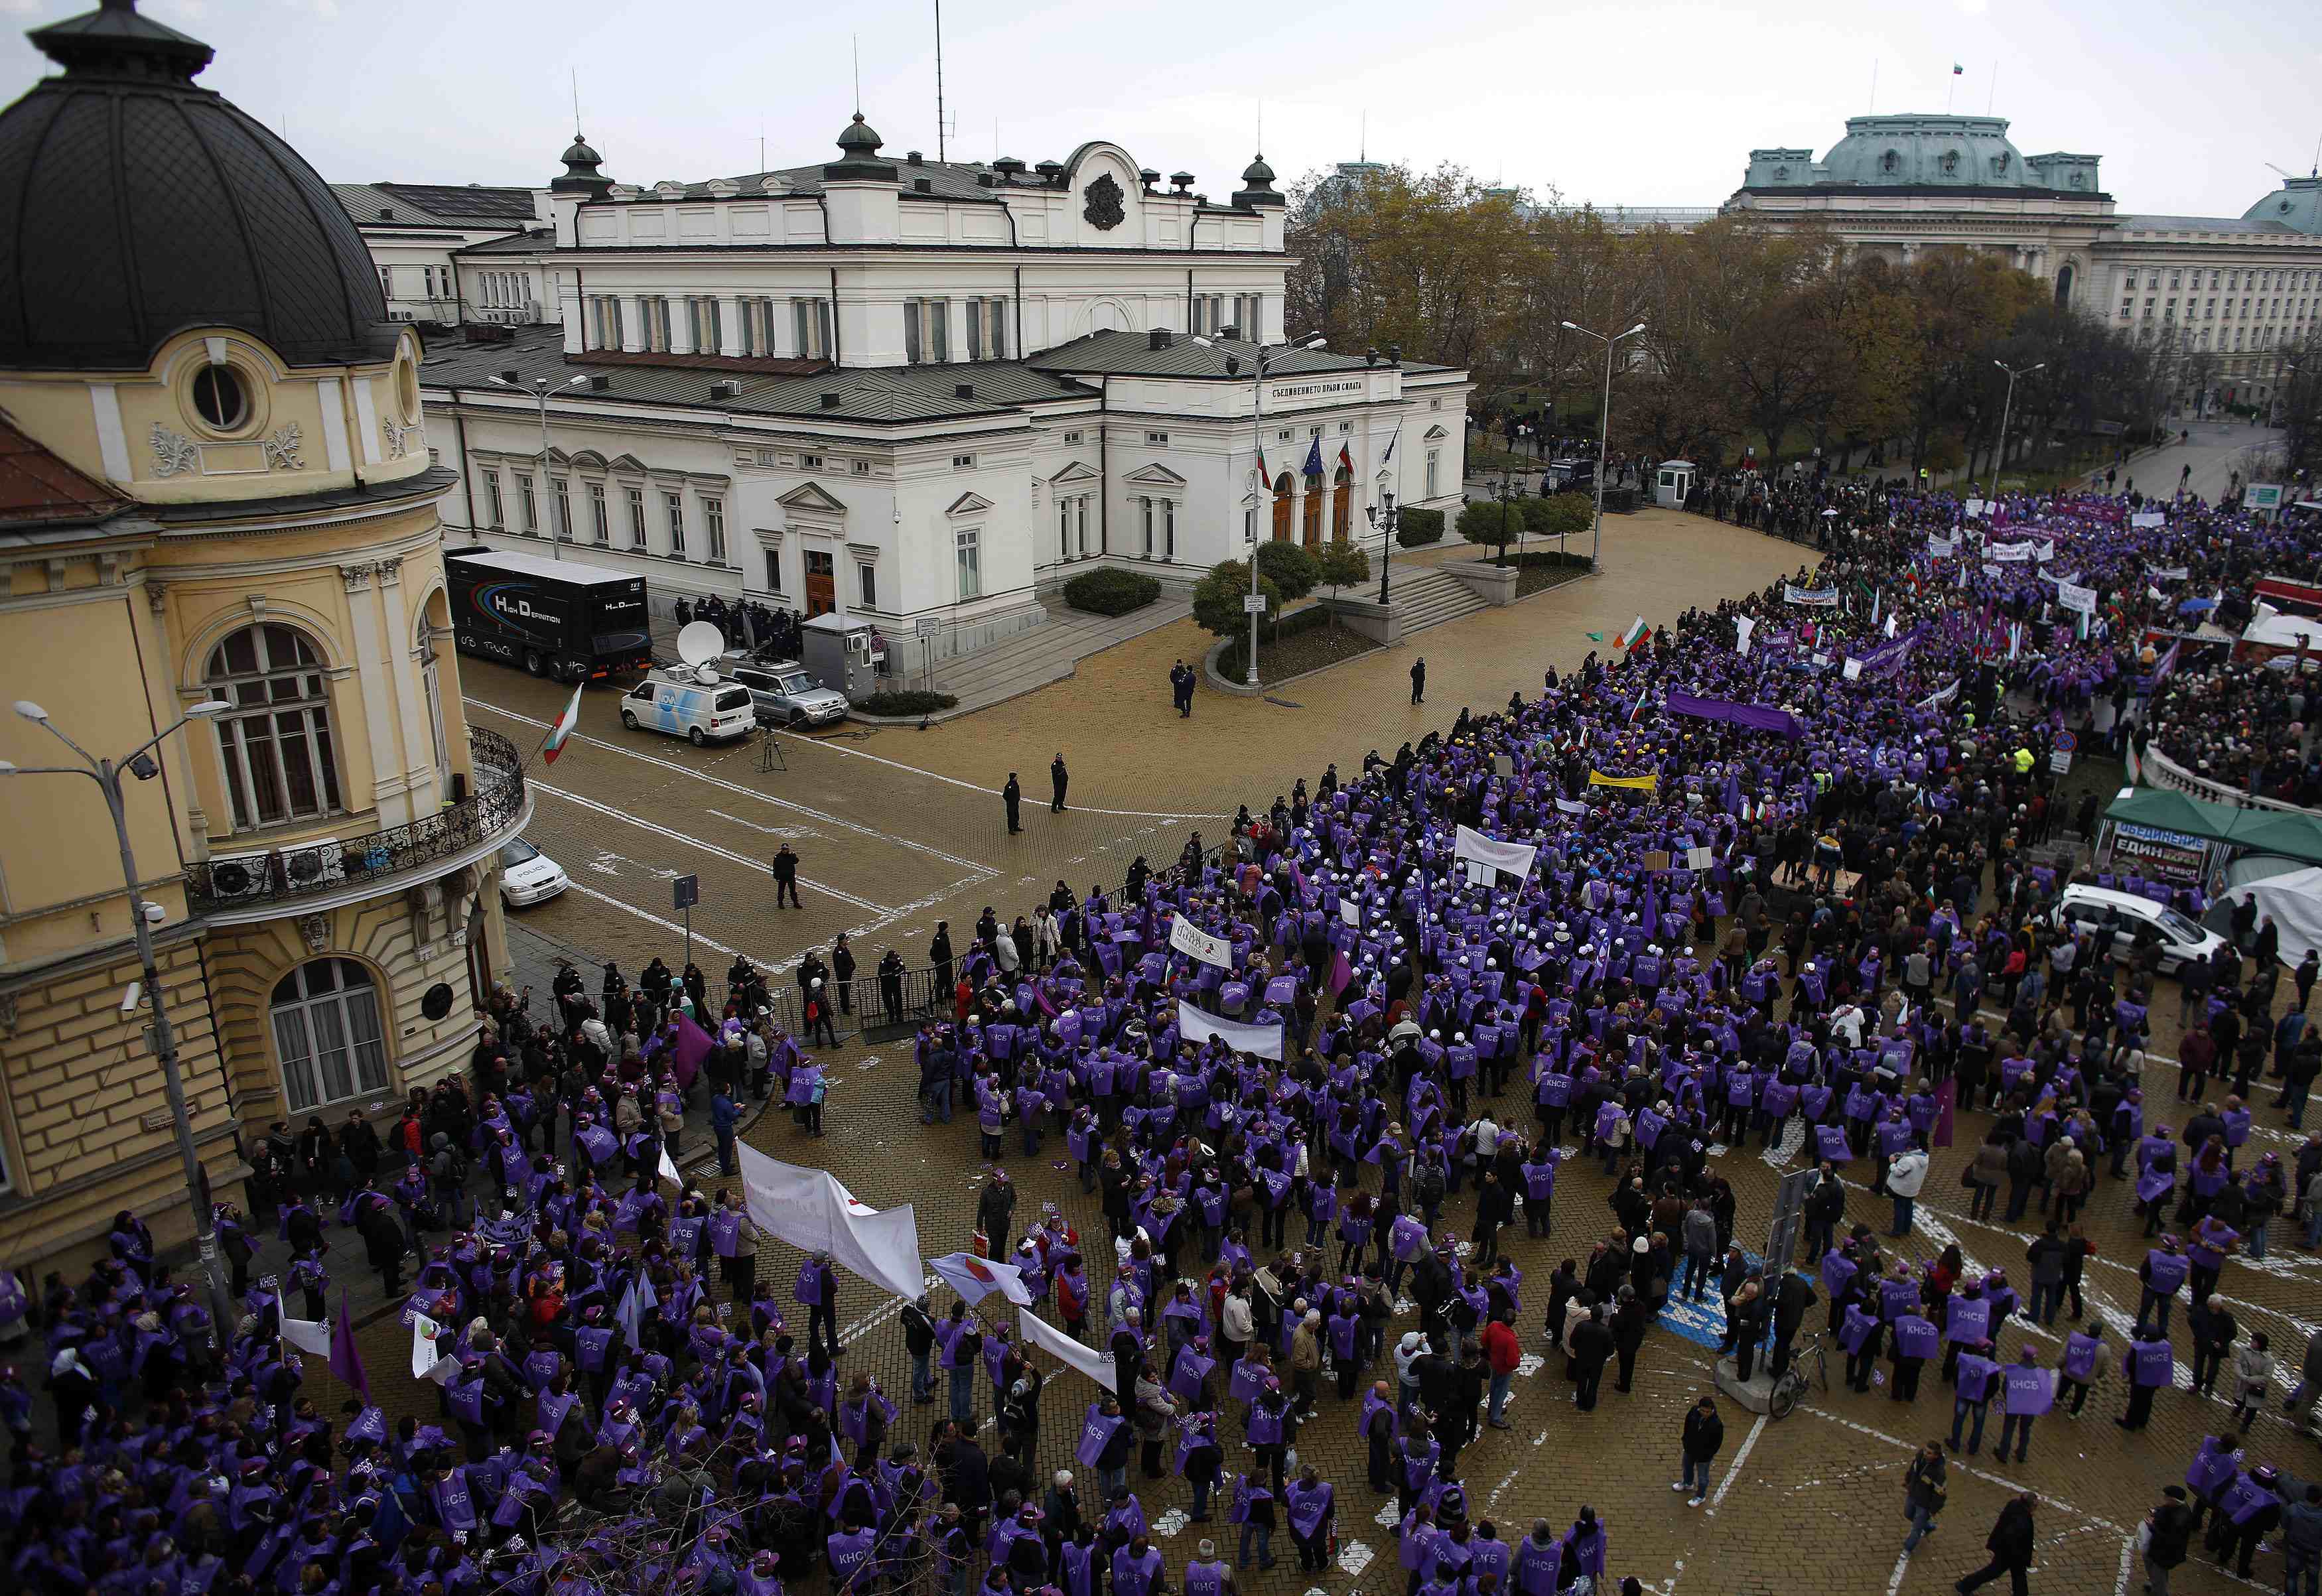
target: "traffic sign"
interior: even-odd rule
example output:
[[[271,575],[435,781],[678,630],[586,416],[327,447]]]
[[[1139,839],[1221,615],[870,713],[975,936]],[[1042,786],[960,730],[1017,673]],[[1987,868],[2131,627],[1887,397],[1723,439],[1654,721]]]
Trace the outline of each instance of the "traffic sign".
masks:
[[[1263,594],[1251,594],[1243,596],[1242,606],[1245,614],[1264,614],[1266,608],[1266,599]]]
[[[939,618],[933,616],[921,616],[917,621],[915,630],[917,637],[923,640],[930,640],[938,634],[940,625]]]
[[[674,878],[672,882],[673,891],[673,907],[681,911],[689,909],[699,902],[699,875],[689,874]]]
[[[2077,748],[2077,734],[2069,729],[2061,729],[2055,733],[2052,742],[2052,747],[2056,752],[2069,753],[2075,752]]]

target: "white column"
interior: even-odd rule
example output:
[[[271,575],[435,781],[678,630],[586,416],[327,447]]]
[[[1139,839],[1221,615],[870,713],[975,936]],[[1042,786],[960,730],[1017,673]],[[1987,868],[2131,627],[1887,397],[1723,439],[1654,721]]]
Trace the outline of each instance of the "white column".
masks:
[[[372,591],[376,567],[367,562],[340,566],[345,589],[371,769],[374,803],[381,828],[405,825],[412,818],[407,780],[395,750],[394,709],[389,698],[379,628],[379,610]]]
[[[736,296],[723,296],[718,298],[720,347],[717,352],[727,357],[739,356],[743,351],[742,335],[743,332],[742,299]]]
[[[409,795],[416,812],[425,813],[429,799],[439,797],[445,772],[434,769],[434,750],[420,665],[412,658],[413,622],[406,606],[400,581],[400,557],[381,561],[377,576],[379,603],[383,619],[390,683],[397,703]]]
[[[628,352],[641,352],[646,348],[644,296],[633,294],[621,296],[623,311],[622,350]]]
[[[671,321],[670,329],[670,353],[694,354],[692,318],[693,306],[691,296],[680,296],[670,302]]]

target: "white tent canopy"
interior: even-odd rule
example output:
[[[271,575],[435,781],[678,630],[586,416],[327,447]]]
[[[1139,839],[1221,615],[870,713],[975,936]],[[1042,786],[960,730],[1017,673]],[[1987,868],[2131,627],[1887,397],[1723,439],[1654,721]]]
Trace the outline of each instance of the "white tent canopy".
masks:
[[[2322,948],[2322,868],[2308,867],[2272,876],[2232,889],[2223,895],[2226,899],[2237,904],[2245,899],[2254,899],[2260,917],[2272,916],[2279,933],[2279,958],[2283,964],[2293,967],[2303,961],[2308,950]]]

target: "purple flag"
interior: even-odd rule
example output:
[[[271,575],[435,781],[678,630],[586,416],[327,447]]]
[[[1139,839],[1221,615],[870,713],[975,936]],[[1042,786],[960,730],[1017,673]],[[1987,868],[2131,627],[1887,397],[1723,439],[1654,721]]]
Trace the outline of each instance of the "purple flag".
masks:
[[[343,1285],[340,1311],[334,1323],[328,1366],[336,1377],[361,1393],[367,1403],[370,1399],[368,1378],[361,1359],[347,1300],[347,1290]]]
[[[680,1011],[673,1021],[678,1035],[672,1052],[675,1060],[675,1073],[681,1089],[690,1089],[699,1070],[700,1065],[714,1045],[713,1039],[690,1017]]]
[[[1330,987],[1335,999],[1351,981],[1353,973],[1349,963],[1343,951],[1334,952],[1329,978]]]

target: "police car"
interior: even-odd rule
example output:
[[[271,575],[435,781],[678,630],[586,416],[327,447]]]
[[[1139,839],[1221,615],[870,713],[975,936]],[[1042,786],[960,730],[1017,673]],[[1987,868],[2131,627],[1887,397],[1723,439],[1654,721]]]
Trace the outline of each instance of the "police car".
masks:
[[[696,746],[747,735],[757,722],[754,700],[748,688],[723,679],[715,670],[685,667],[655,669],[622,698],[620,715],[623,725],[630,730],[647,729],[686,737]]]

